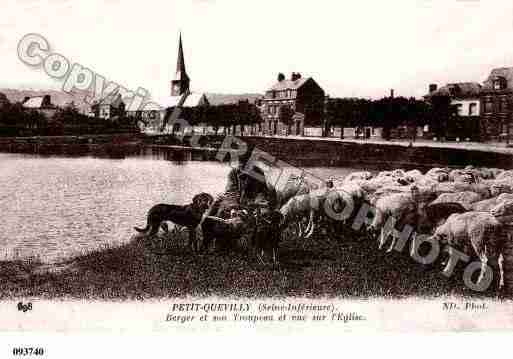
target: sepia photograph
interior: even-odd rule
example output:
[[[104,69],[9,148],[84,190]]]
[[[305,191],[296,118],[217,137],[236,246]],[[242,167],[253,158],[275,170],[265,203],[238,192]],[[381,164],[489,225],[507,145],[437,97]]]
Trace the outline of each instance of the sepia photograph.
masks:
[[[102,331],[191,332],[236,331],[249,328],[284,332],[319,331],[427,332],[506,331],[513,329],[513,55],[513,3],[506,1],[460,0],[370,1],[275,1],[193,0],[147,1],[9,0],[2,2],[0,24],[0,281],[0,330],[5,332]],[[8,355],[46,357],[46,347],[11,346]]]

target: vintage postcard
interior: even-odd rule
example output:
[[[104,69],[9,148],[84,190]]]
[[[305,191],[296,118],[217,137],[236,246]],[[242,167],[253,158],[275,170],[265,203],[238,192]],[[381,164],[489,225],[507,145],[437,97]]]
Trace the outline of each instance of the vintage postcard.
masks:
[[[441,332],[492,332],[513,330],[513,51],[508,44],[513,35],[513,3],[506,1],[461,0],[369,1],[260,1],[204,0],[140,1],[4,0],[0,25],[1,72],[0,81],[0,331],[8,333],[96,332],[195,333],[236,332],[246,330],[289,334],[319,331],[328,333]],[[45,346],[13,344],[9,356],[45,356]]]

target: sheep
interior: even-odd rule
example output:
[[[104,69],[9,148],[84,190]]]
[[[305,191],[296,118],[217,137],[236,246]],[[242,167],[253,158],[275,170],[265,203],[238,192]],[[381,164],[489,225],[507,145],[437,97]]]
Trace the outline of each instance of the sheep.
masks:
[[[460,203],[452,202],[448,202],[446,203],[431,203],[425,207],[425,212],[431,226],[430,230],[427,232],[430,232],[433,227],[440,225],[445,222],[449,216],[455,213],[464,213],[469,210]]]
[[[384,196],[378,199],[374,205],[376,212],[372,222],[368,227],[369,232],[373,235],[376,235],[380,230],[379,241],[379,249],[381,249],[386,241],[387,237],[384,231],[386,222],[390,217],[397,221],[396,228],[402,228],[404,225],[409,224],[416,227],[419,221],[419,190],[416,186],[412,186],[410,193],[397,193]],[[397,239],[394,233],[390,233],[392,237],[392,242],[387,252],[391,252],[394,247]]]
[[[427,177],[431,178],[436,181],[439,182],[445,182],[449,181],[449,169],[445,168],[432,168],[424,175]]]
[[[432,239],[437,240],[441,243],[450,245],[449,250],[456,249],[461,251],[471,257],[477,257],[481,263],[481,272],[477,283],[482,282],[486,269],[487,265],[493,268],[495,275],[500,272],[500,278],[499,287],[503,285],[502,264],[500,258],[499,260],[506,236],[503,225],[491,213],[483,212],[475,212],[470,212],[453,214],[440,226],[434,232]],[[449,263],[448,262],[446,269],[448,269]]]
[[[366,171],[363,171],[359,172],[354,172],[345,177],[343,182],[346,183],[356,181],[365,180],[369,180],[374,177],[373,176],[371,172]]]
[[[491,197],[493,198],[483,200],[478,202],[472,203],[471,207],[473,211],[482,211],[486,212],[490,211],[496,207],[498,205],[503,202],[512,201],[513,199],[513,194],[505,193],[502,194],[496,197]]]
[[[463,191],[465,192],[449,193],[444,193],[438,196],[438,198],[430,204],[451,203],[457,203],[461,204],[464,208],[470,209],[472,203],[480,201],[483,197],[477,193],[469,191]]]
[[[370,180],[357,182],[366,193],[370,196],[371,196],[377,191],[385,187],[395,186],[394,180],[379,178],[378,179],[377,177]]]
[[[472,211],[483,212],[487,212],[494,208],[498,203],[498,197],[492,197],[492,198],[479,201],[471,204],[471,209]]]
[[[495,178],[497,173],[497,169],[484,168],[480,168],[482,169],[477,170],[480,178],[484,180],[488,180],[493,179]]]
[[[494,180],[490,180],[492,181],[487,182],[489,190],[492,196],[497,196],[504,193],[513,193],[513,183],[506,181],[502,180],[500,181]]]
[[[410,177],[416,179],[422,178],[423,176],[422,172],[417,169],[412,170],[408,171],[405,174],[406,177]]]
[[[490,213],[495,217],[502,223],[509,223],[513,222],[513,199],[508,195],[504,194],[498,197],[502,199],[502,201],[496,201],[499,203],[495,207],[490,210]]]
[[[480,183],[478,184],[472,184],[460,182],[449,182],[445,183],[439,183],[433,186],[433,190],[440,194],[447,193],[455,193],[468,191],[478,193],[481,197],[481,199],[491,198],[492,196],[491,190],[489,189],[489,185]]]
[[[360,209],[362,204],[369,201],[367,193],[359,186],[353,183],[351,183],[333,189],[326,193],[324,203],[321,220],[326,224],[327,232],[328,235],[337,235],[341,232],[349,229],[347,225],[348,223],[352,224]]]
[[[449,176],[449,180],[452,182],[459,182],[472,184],[478,182],[478,176],[477,171],[471,170],[462,170],[458,169],[450,172]]]
[[[508,181],[511,183],[513,180],[513,170],[507,170],[500,173],[495,177],[497,181]]]

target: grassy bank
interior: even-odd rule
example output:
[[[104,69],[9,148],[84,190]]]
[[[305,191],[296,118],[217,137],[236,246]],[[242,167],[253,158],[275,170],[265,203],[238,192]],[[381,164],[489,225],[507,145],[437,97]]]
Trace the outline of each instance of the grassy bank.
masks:
[[[264,265],[243,253],[215,253],[196,255],[187,249],[185,235],[176,235],[161,242],[144,240],[140,237],[135,237],[127,244],[83,254],[64,262],[46,265],[33,259],[0,262],[0,272],[3,288],[0,294],[2,299],[33,298],[79,298],[113,300],[218,295],[222,296],[265,297],[287,296],[367,298],[376,296],[393,297],[418,296],[433,297],[449,295],[477,295],[464,287],[461,274],[449,279],[441,275],[441,267],[425,267],[415,262],[405,253],[386,253],[378,251],[376,243],[362,238],[354,239],[343,238],[332,240],[320,235],[305,242],[299,242],[291,236],[284,240],[281,247],[281,266],[273,270],[272,265]]]

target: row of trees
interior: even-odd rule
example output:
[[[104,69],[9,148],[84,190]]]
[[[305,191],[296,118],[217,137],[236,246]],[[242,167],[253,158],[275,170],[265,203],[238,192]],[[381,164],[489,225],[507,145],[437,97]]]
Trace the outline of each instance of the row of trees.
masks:
[[[210,106],[187,107],[180,109],[180,118],[186,119],[189,124],[193,126],[200,124],[206,124],[212,127],[217,134],[221,126],[225,131],[230,128],[235,132],[235,126],[240,125],[243,134],[245,126],[250,126],[261,122],[262,120],[258,108],[247,101],[240,101],[235,104],[226,104]],[[165,127],[169,120],[174,108],[170,108],[166,115],[163,126]]]
[[[138,130],[134,121],[124,117],[113,120],[107,120],[99,118],[91,117],[81,114],[72,102],[63,108],[58,108],[53,111],[40,111],[32,109],[27,109],[19,102],[11,103],[4,94],[0,93],[0,136],[47,136],[100,134],[120,132],[133,132]]]
[[[362,128],[366,126],[381,127],[383,130],[382,134],[385,139],[390,138],[391,131],[399,126],[403,126],[407,128],[409,136],[415,139],[417,127],[428,125],[431,133],[439,138],[447,137],[447,133],[457,133],[462,122],[457,116],[457,110],[450,105],[450,99],[441,97],[434,100],[430,103],[413,98],[397,97],[387,97],[377,100],[350,98],[340,98],[330,99],[326,104],[323,122],[317,125],[324,125],[326,134],[332,127],[347,127]],[[203,123],[213,127],[216,132],[222,127],[225,131],[241,124],[241,130],[244,134],[244,126],[263,122],[257,106],[246,101],[241,101],[236,104],[231,104],[182,108],[179,118],[185,118],[191,126]],[[284,105],[279,108],[279,120],[288,127],[289,135],[293,124],[294,111],[291,107]],[[167,117],[169,122],[173,109],[169,109]]]
[[[457,112],[450,104],[450,98],[440,98],[430,104],[424,101],[420,101],[414,98],[396,97],[387,97],[377,100],[350,98],[343,98],[331,99],[326,103],[325,120],[326,129],[333,127],[349,127],[362,128],[366,126],[381,127],[383,130],[382,134],[385,139],[389,139],[392,129],[402,126],[408,127],[411,137],[415,138],[417,127],[428,125],[432,133],[436,136],[443,137],[451,125],[456,122]]]
[[[405,126],[410,129],[409,133],[414,138],[418,126],[428,125],[433,135],[442,138],[451,133],[461,133],[465,124],[458,118],[456,110],[450,104],[450,99],[446,97],[433,98],[431,103],[403,97],[389,97],[376,100],[345,98],[330,99],[326,104],[324,118],[325,134],[333,127],[349,127],[362,128],[366,126],[383,127],[383,138],[389,138],[391,131],[399,126]],[[8,136],[55,135],[68,135],[95,134],[117,132],[129,132],[138,130],[136,120],[124,117],[108,120],[82,115],[72,103],[61,109],[57,109],[50,119],[40,111],[25,109],[19,102],[11,103],[4,94],[0,93],[0,135]],[[262,123],[262,119],[257,106],[246,101],[240,101],[235,104],[227,104],[211,106],[187,107],[181,109],[180,118],[186,118],[190,125],[205,123],[213,127],[216,133],[222,128],[235,130],[235,126],[240,125],[243,134],[246,126]],[[288,134],[293,123],[294,111],[290,107],[282,106],[279,111],[280,121],[289,127]],[[169,110],[166,118],[168,122],[173,109]]]

